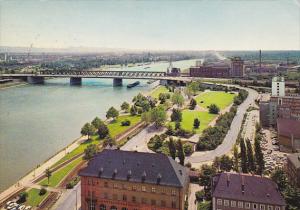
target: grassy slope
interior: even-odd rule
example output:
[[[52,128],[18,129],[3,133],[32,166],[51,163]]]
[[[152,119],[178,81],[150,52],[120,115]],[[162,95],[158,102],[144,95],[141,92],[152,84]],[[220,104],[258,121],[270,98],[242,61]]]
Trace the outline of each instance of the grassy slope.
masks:
[[[150,95],[151,96],[158,99],[160,93],[170,93],[168,89],[164,86],[160,86],[154,90]]]
[[[40,185],[48,185],[52,187],[56,187],[65,176],[73,169],[82,161],[82,158],[80,158],[73,160],[73,161],[65,166],[54,173],[52,175],[50,178],[49,185],[48,183],[48,179],[46,178],[39,182]]]
[[[114,121],[109,124],[108,123],[108,127],[110,131],[110,135],[113,137],[115,137],[119,134],[123,132],[132,127],[141,121],[141,116],[138,115],[134,116],[128,115],[118,116],[117,120]],[[121,126],[121,122],[125,120],[127,120],[126,119],[131,121],[131,122],[130,126]]]
[[[194,131],[197,133],[201,133],[216,116],[216,115],[208,113],[209,112],[203,112],[191,110],[183,110],[182,113],[182,118],[181,127],[184,129],[191,131],[193,130],[193,123],[195,118],[198,118],[200,121],[200,127]],[[170,124],[173,126],[176,124],[173,122]]]
[[[201,94],[196,97],[197,104],[204,108],[208,108],[206,107],[214,103],[215,104],[222,110],[223,109],[230,105],[232,103],[235,96],[235,94],[228,93],[217,91],[208,91],[210,92],[205,92]],[[203,103],[199,103],[202,101],[203,101]]]
[[[45,194],[41,196],[40,197],[39,192],[40,190],[38,189],[30,189],[28,192],[28,197],[26,203],[26,205],[35,206],[37,206],[45,197],[49,195],[49,192],[48,192]]]

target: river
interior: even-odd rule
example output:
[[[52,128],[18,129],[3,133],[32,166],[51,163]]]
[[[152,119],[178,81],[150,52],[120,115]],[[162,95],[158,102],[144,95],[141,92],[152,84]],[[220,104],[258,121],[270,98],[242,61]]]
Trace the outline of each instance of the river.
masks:
[[[112,106],[119,108],[123,101],[129,101],[140,92],[150,91],[151,86],[141,79],[141,84],[135,88],[127,89],[126,84],[134,82],[131,80],[123,80],[124,87],[112,87],[112,79],[83,79],[81,86],[70,86],[69,79],[56,79],[46,80],[44,85],[27,85],[0,90],[0,192],[4,190],[34,168],[68,145],[80,136],[80,130],[83,124],[91,120],[96,116],[104,119],[106,111]],[[165,71],[169,64],[167,63],[157,63],[148,65],[150,68],[145,69],[140,66],[114,70],[132,70]],[[187,68],[194,64],[196,60],[187,60],[183,61],[173,62],[173,67]]]

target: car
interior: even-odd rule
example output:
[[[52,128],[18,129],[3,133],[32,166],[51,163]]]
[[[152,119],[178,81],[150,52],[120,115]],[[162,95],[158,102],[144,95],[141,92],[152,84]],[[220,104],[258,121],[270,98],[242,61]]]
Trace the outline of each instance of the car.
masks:
[[[24,205],[22,205],[18,207],[18,210],[23,210],[27,207]]]
[[[29,206],[28,206],[24,209],[27,210],[29,210],[33,207]]]
[[[8,201],[6,204],[6,206],[8,206],[12,204],[14,202],[12,201]]]

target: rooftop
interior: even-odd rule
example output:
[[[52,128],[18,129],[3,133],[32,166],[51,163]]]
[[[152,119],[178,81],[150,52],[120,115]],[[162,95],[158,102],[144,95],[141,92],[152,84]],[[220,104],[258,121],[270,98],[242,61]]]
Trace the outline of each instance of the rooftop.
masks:
[[[149,153],[115,150],[109,150],[105,149],[100,153],[97,154],[93,159],[89,161],[88,166],[80,171],[79,175],[81,176],[98,177],[110,179],[121,180],[123,181],[126,180],[130,182],[141,182],[151,184],[155,184],[178,187],[183,187],[187,184],[188,178],[188,169],[180,165],[176,161],[169,157],[163,154]]]
[[[293,153],[295,154],[291,154],[286,157],[291,161],[289,162],[293,162],[291,163],[296,167],[294,168],[298,168],[296,169],[300,168],[300,153]]]
[[[284,82],[284,77],[278,77],[276,76],[272,78],[272,82]]]
[[[261,203],[277,205],[285,205],[285,202],[277,188],[277,184],[270,179],[262,177],[255,175],[246,174],[230,173],[221,173],[213,178],[214,183],[213,192],[213,197],[217,197],[238,200]]]

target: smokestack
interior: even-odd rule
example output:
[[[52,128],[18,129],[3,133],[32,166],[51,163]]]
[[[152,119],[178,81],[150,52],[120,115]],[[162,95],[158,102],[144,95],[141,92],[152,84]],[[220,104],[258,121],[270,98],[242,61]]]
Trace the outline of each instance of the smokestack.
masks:
[[[259,67],[261,68],[262,57],[261,50],[259,50]]]

